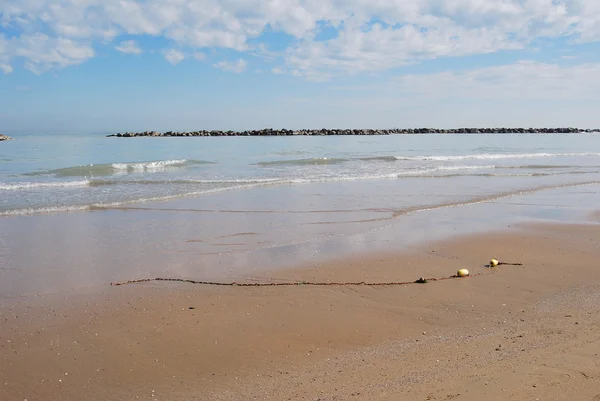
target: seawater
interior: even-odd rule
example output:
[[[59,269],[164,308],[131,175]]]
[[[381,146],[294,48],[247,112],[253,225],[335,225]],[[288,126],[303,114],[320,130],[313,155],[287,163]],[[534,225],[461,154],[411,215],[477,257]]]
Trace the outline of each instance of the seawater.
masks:
[[[106,138],[100,135],[19,135],[0,146],[0,299],[105,286],[112,281],[161,276],[213,280],[250,280],[283,267],[315,265],[326,259],[384,251],[400,251],[413,244],[454,235],[505,229],[523,221],[579,221],[600,204],[600,135],[407,135],[342,137]],[[403,275],[400,262],[397,280],[413,279]]]
[[[521,191],[596,181],[600,181],[600,134],[438,135],[406,135],[327,137],[233,137],[197,138],[107,138],[102,135],[55,135],[16,135],[14,140],[0,144],[0,216],[81,211],[104,207],[116,207],[207,196],[226,191],[233,197],[243,197],[246,190],[258,187],[310,185],[316,183],[356,181],[378,183],[403,189],[387,202],[368,202],[374,207],[405,209],[474,201]]]

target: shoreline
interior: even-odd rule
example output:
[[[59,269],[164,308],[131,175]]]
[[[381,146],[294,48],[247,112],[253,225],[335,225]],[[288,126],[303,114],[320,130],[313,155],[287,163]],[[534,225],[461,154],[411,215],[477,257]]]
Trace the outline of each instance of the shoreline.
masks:
[[[380,280],[385,278],[412,279],[422,276],[447,276],[464,267],[482,276],[416,285],[382,288],[364,286],[350,287],[213,288],[182,284],[139,284],[78,293],[36,298],[22,304],[0,307],[2,368],[5,392],[10,399],[152,399],[175,400],[212,399],[360,399],[493,399],[534,399],[568,394],[585,400],[600,392],[591,378],[600,376],[600,367],[592,356],[600,350],[598,331],[600,273],[594,264],[600,256],[597,240],[598,224],[550,224],[520,225],[507,231],[433,241],[400,252],[376,253],[358,258],[341,258],[296,269],[275,271],[280,280]],[[524,263],[524,267],[508,266],[488,271],[482,266],[493,256],[503,261]],[[271,279],[274,272],[264,272],[262,277]],[[578,364],[562,362],[578,360]]]
[[[269,128],[257,130],[234,131],[230,130],[225,131],[221,130],[173,131],[167,131],[163,133],[156,131],[128,132],[105,135],[108,137],[211,137],[234,136],[345,136],[368,135],[421,134],[554,134],[558,133],[563,134],[592,133],[600,132],[600,128],[588,129],[583,129],[570,127],[566,128],[561,128],[451,128],[447,129],[429,128],[357,129],[273,129]]]
[[[293,201],[298,198],[296,191],[281,187],[265,192],[261,189],[246,194],[253,203],[236,204],[237,200],[227,195],[194,199],[186,199],[142,208],[101,210],[88,213],[66,213],[17,216],[5,220],[0,239],[5,250],[0,261],[0,295],[5,303],[17,302],[25,297],[69,291],[84,291],[113,282],[160,277],[215,281],[252,281],[268,272],[277,279],[279,270],[320,266],[325,262],[357,257],[365,260],[375,254],[392,255],[416,249],[423,244],[467,234],[487,233],[490,229],[508,231],[518,223],[539,221],[572,222],[588,221],[598,199],[596,187],[549,190],[467,205],[460,203],[456,207],[424,208],[422,213],[400,214],[392,209],[374,209],[365,204],[345,211],[336,205],[342,213],[331,213],[328,208]],[[371,187],[352,185],[334,193],[349,193],[353,187],[367,195],[373,191]],[[415,276],[403,277],[401,281],[415,280],[423,276],[416,272]],[[342,281],[364,281],[358,275]],[[60,239],[49,241],[58,234]]]
[[[575,188],[548,190],[473,204],[458,203],[456,207],[421,208],[422,212],[404,214],[377,204],[345,209],[335,204],[340,213],[333,213],[317,204],[300,203],[296,190],[283,187],[249,192],[243,205],[229,195],[173,201],[140,208],[99,210],[87,213],[65,213],[16,216],[5,220],[0,240],[5,250],[0,261],[0,296],[6,304],[35,296],[56,293],[86,291],[114,282],[160,277],[225,282],[244,282],[256,280],[268,272],[275,280],[280,270],[312,268],[333,261],[346,260],[356,257],[365,260],[376,254],[391,256],[418,248],[424,244],[468,234],[482,234],[494,230],[510,232],[512,227],[522,223],[540,221],[570,223],[594,220],[592,212],[597,204],[597,189],[593,186],[589,188]],[[379,187],[349,185],[331,192],[343,194],[360,191],[367,196]],[[413,281],[427,274],[415,271],[413,276],[396,278],[400,281]],[[361,276],[344,277],[342,281],[364,281]],[[397,281],[381,276],[379,281]],[[299,282],[313,278],[297,277]],[[433,271],[431,277],[442,276]],[[310,194],[319,192],[311,189]]]

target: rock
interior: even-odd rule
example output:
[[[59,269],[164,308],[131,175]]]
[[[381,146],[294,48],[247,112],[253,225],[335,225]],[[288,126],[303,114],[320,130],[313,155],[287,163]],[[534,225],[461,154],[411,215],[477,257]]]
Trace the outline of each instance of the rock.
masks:
[[[11,137],[1,134],[0,135],[0,141],[3,141],[11,139]]]
[[[183,132],[168,131],[162,134],[156,131],[146,131],[138,133],[132,133],[130,132],[107,135],[110,137],[172,137],[241,136],[320,136],[343,135],[380,135],[403,134],[522,134],[531,134],[564,133],[568,134],[584,132],[589,133],[596,132],[600,132],[600,129],[580,129],[571,127],[563,128],[508,128],[504,127],[490,128],[475,128],[464,127],[460,128],[443,129],[435,128],[375,129],[303,129],[295,130],[266,128],[258,130],[232,131],[207,130]],[[0,135],[0,140],[10,139],[8,137]]]

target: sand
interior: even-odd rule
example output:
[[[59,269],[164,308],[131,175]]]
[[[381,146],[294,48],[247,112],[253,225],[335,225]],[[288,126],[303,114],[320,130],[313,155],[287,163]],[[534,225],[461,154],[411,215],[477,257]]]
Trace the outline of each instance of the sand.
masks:
[[[600,226],[592,223],[577,225],[523,225],[504,231],[433,242],[398,253],[362,255],[266,273],[264,279],[291,280],[371,281],[412,280],[421,277],[448,277],[463,267],[480,276],[395,287],[218,287],[162,282],[98,288],[49,296],[28,297],[17,303],[4,303],[0,308],[0,400],[309,400],[521,400],[600,399],[600,256]],[[492,257],[524,266],[482,267]]]

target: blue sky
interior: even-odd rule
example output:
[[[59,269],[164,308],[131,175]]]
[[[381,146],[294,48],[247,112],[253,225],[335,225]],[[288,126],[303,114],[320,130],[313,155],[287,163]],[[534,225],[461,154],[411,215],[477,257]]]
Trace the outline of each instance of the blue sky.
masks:
[[[600,127],[600,116],[595,107],[600,99],[600,2],[596,0],[243,0],[4,0],[0,5],[0,132],[103,132],[164,130],[351,127],[561,126]]]

